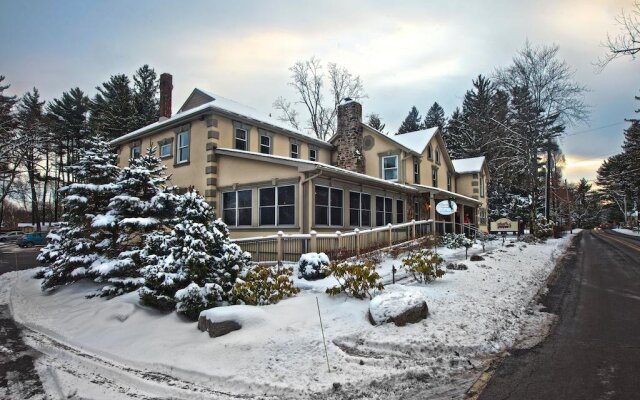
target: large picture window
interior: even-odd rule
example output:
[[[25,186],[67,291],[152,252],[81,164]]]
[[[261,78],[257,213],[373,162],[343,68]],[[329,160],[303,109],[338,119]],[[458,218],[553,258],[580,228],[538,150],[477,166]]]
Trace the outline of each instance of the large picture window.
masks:
[[[371,226],[371,196],[368,194],[356,192],[350,192],[349,195],[350,226]]]
[[[316,185],[315,188],[315,225],[343,226],[343,189],[330,188]]]
[[[404,201],[402,200],[397,200],[396,203],[396,223],[401,223],[405,222],[404,220],[405,216],[404,205]]]
[[[177,156],[176,163],[183,163],[189,161],[189,132],[185,131],[177,134],[177,150],[176,152]]]
[[[235,131],[235,148],[239,150],[243,150],[247,151],[248,149],[248,134],[247,130],[238,128],[236,128]]]
[[[226,224],[230,226],[250,226],[252,221],[252,190],[239,190],[241,191],[225,192],[223,194],[223,219]]]
[[[388,156],[382,157],[383,169],[383,179],[388,180],[398,180],[398,158],[397,154],[392,156]]]
[[[392,198],[389,198],[380,196],[376,196],[376,226],[381,226],[386,225],[392,222],[392,208],[393,202]]]
[[[259,191],[260,225],[295,225],[295,188],[292,184],[287,186],[262,188]]]

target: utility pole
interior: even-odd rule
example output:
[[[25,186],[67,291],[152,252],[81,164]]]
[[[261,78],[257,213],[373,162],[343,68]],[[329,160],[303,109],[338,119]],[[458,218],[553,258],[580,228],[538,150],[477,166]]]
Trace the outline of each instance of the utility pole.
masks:
[[[551,189],[550,185],[551,171],[551,139],[549,136],[547,144],[547,163],[546,170],[545,205],[545,218],[548,224],[549,223],[550,207],[550,193]]]

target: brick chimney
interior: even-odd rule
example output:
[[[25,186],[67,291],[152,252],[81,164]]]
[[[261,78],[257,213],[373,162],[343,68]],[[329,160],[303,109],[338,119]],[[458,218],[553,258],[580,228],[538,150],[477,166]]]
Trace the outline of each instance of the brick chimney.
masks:
[[[172,99],[172,91],[173,87],[172,82],[172,75],[168,73],[162,73],[160,76],[160,81],[159,86],[160,92],[159,119],[162,120],[171,117]]]
[[[346,97],[337,108],[337,126],[335,146],[336,156],[336,166],[341,168],[360,173],[364,173],[364,158],[362,153],[363,143],[362,110],[361,104]]]

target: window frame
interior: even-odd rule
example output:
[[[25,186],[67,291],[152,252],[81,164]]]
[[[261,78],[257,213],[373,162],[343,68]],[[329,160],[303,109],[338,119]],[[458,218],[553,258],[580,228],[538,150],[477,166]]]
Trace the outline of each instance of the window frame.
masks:
[[[420,184],[420,162],[418,159],[414,159],[413,167],[414,171],[413,170],[414,179],[414,183],[416,184]]]
[[[141,155],[141,144],[135,144],[131,146],[130,151],[130,159],[135,159],[140,157]],[[137,148],[137,153],[136,151]]]
[[[258,226],[263,227],[292,227],[296,226],[296,185],[290,184],[285,185],[262,187],[258,188]],[[280,189],[289,187],[293,189],[293,204],[285,204],[283,205],[279,204]],[[293,207],[293,222],[284,224],[280,222],[280,209],[284,207]],[[274,220],[275,224],[262,224],[262,208],[274,208]],[[274,205],[262,205],[261,200],[261,191],[272,189],[274,190]]]
[[[405,201],[402,199],[396,199],[396,222],[397,224],[404,223],[405,221],[405,212],[406,214],[405,205]],[[401,207],[397,207],[400,206],[401,204]]]
[[[290,145],[290,158],[297,159],[301,158],[300,157],[300,144],[295,142],[291,142]],[[296,150],[294,153],[294,145],[296,149]]]
[[[318,157],[317,156],[318,152],[317,149],[310,147],[309,150],[309,160],[315,162],[317,162]],[[312,155],[313,153],[313,157]]]
[[[248,134],[248,130],[244,128],[240,127],[234,127],[234,149],[245,151],[248,151],[249,147]],[[243,141],[244,143],[245,148],[243,149],[238,147],[238,141]],[[239,139],[238,136],[238,132],[244,132],[244,139]]]
[[[314,226],[326,226],[331,227],[335,226],[340,227],[344,226],[344,189],[340,188],[336,188],[324,185],[314,185]],[[324,188],[328,190],[327,197],[327,205],[318,205],[317,198],[317,188]],[[319,207],[326,207],[327,224],[319,224],[316,217],[318,212],[317,209]],[[332,195],[333,191],[340,192],[341,206],[332,206]],[[338,224],[333,223],[332,214],[332,209],[340,209],[340,223]]]
[[[453,181],[451,172],[450,174],[449,172],[447,175],[447,190],[449,191],[453,191],[453,186],[452,181]]]
[[[371,227],[371,194],[357,191],[349,191],[349,226],[356,227]],[[358,195],[358,202],[357,207],[353,207],[351,203],[351,194],[355,194]],[[358,220],[356,225],[352,220],[352,211],[358,212],[357,213]],[[367,202],[363,201],[363,195],[368,197],[368,209],[363,208],[363,204],[366,204]],[[369,218],[363,218],[365,213],[369,214]],[[367,225],[362,223],[367,219]]]
[[[175,165],[189,163],[190,159],[190,130],[186,130],[181,132],[176,133],[176,148]],[[181,159],[181,150],[186,148],[186,159]],[[182,147],[180,137],[186,137],[187,144]]]
[[[253,189],[241,189],[239,190],[235,190],[222,192],[222,212],[223,220],[228,226],[237,227],[243,227],[252,226],[253,216]],[[239,207],[239,192],[249,192],[249,206]],[[248,224],[240,224],[239,221],[240,210],[246,210],[250,210],[250,216]],[[230,194],[234,194],[235,206],[232,208],[226,208],[224,199],[225,195],[229,195]],[[226,210],[234,210],[234,223],[232,224],[224,218]]]
[[[435,153],[435,160],[436,164],[440,164],[441,162],[440,152],[438,148],[436,146]]]
[[[480,178],[479,182],[480,186],[480,197],[485,197],[485,179],[483,174],[480,174]]]
[[[167,141],[160,143],[159,148],[159,157],[163,159],[172,157],[172,153],[173,147],[171,142]],[[163,154],[163,148],[168,148],[168,154]]]
[[[391,223],[393,223],[393,198],[389,197],[376,195],[375,198],[376,203],[375,218],[376,216],[375,223],[375,227],[382,226],[386,226]],[[382,204],[383,206],[381,210],[379,209],[378,204],[378,199],[382,199]],[[379,225],[378,220],[378,216],[380,212],[382,215],[382,221]],[[387,209],[387,205],[389,205],[391,209]]]
[[[259,137],[259,152],[262,154],[272,154],[272,137],[269,135],[264,134],[260,134]],[[268,141],[268,145],[263,144],[263,138],[266,138]],[[265,146],[268,152],[264,152],[263,149]]]
[[[434,187],[438,187],[438,168],[434,167],[432,167],[432,186]]]
[[[433,160],[433,149],[430,143],[427,147],[427,157],[429,160]]]
[[[397,182],[399,179],[399,157],[396,153],[392,155],[383,156],[381,157],[382,169],[382,179],[387,180],[385,181]],[[387,168],[385,165],[385,160],[387,159],[394,159],[395,161],[395,167],[391,168]],[[391,171],[395,170],[396,172],[396,178],[394,179],[387,179],[386,176],[386,172],[387,170]]]

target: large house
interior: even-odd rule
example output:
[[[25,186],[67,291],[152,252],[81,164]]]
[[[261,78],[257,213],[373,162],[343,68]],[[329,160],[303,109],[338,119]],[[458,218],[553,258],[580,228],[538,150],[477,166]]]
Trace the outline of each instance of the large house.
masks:
[[[484,157],[451,161],[439,129],[435,128],[398,135],[387,135],[364,123],[361,103],[348,100],[338,106],[336,134],[328,141],[319,140],[246,106],[204,90],[195,88],[175,115],[171,115],[172,77],[168,74],[161,74],[160,117],[159,121],[111,141],[118,149],[120,166],[127,165],[129,158],[137,156],[149,146],[157,146],[159,155],[164,161],[173,184],[184,188],[193,186],[202,194],[229,226],[232,236],[236,238],[274,234],[278,230],[286,233],[331,232],[406,222],[412,219],[433,219],[438,232],[460,232],[463,223],[487,230],[487,195],[488,169]],[[436,212],[436,204],[445,200],[457,203],[457,211],[451,215],[441,215]]]

